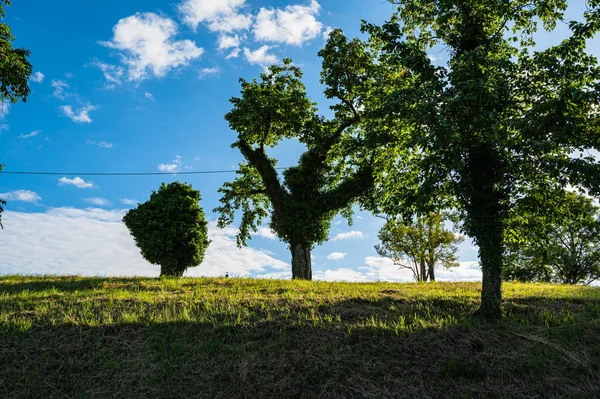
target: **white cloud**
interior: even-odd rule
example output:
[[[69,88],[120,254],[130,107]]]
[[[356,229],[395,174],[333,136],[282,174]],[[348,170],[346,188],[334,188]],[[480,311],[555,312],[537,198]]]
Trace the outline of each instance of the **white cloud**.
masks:
[[[96,61],[91,64],[97,67],[101,70],[107,83],[106,83],[104,87],[109,90],[114,88],[116,86],[122,84],[122,80],[124,73],[124,67],[108,64],[100,61]]]
[[[204,68],[199,71],[199,78],[201,79],[211,75],[219,75],[220,73],[220,69],[217,67],[213,67],[215,68]]]
[[[280,42],[292,45],[300,45],[319,36],[323,29],[323,24],[316,20],[316,16],[319,14],[320,8],[318,1],[312,0],[309,6],[295,5],[287,5],[284,10],[278,9],[271,9],[261,8],[253,28],[254,36],[257,41]]]
[[[95,186],[90,182],[86,182],[83,178],[77,177],[70,179],[66,177],[63,177],[58,180],[59,181],[59,185],[72,185],[78,188],[91,188]]]
[[[323,32],[322,36],[324,40],[328,40],[330,35],[333,31],[335,29],[331,28],[333,27],[327,26]]]
[[[158,170],[164,172],[172,172],[172,173],[180,171],[183,164],[180,156],[178,154],[175,159],[168,164],[162,164],[162,163],[158,165]]]
[[[206,23],[211,31],[230,32],[238,30],[248,29],[252,22],[252,18],[248,15],[240,13],[240,9],[244,6],[246,0],[184,0],[179,7],[183,22],[195,30],[200,23]]]
[[[108,200],[103,198],[97,197],[91,197],[89,198],[84,198],[83,200],[93,205],[100,206],[109,206],[113,204]]]
[[[278,62],[278,58],[274,55],[267,52],[271,49],[271,46],[265,45],[254,51],[249,50],[248,48],[244,48],[244,55],[246,59],[249,63],[254,65],[258,64],[264,67],[274,64]]]
[[[239,55],[241,51],[241,49],[239,48],[235,48],[237,49],[232,50],[230,54],[226,57],[226,59],[235,58],[237,58]]]
[[[158,276],[160,268],[144,261],[127,229],[121,221],[125,211],[118,210],[55,208],[43,213],[6,212],[2,220],[5,226],[0,243],[0,253],[2,253],[2,273],[78,275],[90,276],[99,275],[122,276]],[[227,272],[232,276],[245,276],[270,273],[286,273],[291,269],[289,264],[275,258],[264,251],[252,248],[238,249],[234,239],[227,230],[218,229],[215,222],[209,222],[209,237],[212,241],[206,252],[205,259],[201,265],[187,271],[185,276],[222,276]]]
[[[66,74],[65,72],[65,77],[69,79],[73,79],[74,78],[74,74],[71,72],[67,72]]]
[[[327,259],[332,260],[341,260],[345,258],[347,254],[348,253],[334,252],[327,256]]]
[[[54,90],[52,95],[60,99],[64,100],[67,95],[68,97],[68,94],[64,91],[70,87],[68,83],[64,81],[60,80],[52,80],[51,82],[51,86],[52,86]]]
[[[32,82],[41,83],[42,83],[45,77],[46,76],[42,73],[38,71],[31,75],[30,79]]]
[[[367,282],[371,281],[368,277],[359,271],[345,268],[338,269],[332,270],[327,270],[323,272],[316,271],[313,276],[314,280],[331,281],[361,282]]]
[[[154,100],[154,98],[153,94],[149,92],[145,92],[144,94],[145,98],[150,100]]]
[[[74,122],[79,123],[91,123],[92,121],[91,117],[89,116],[89,112],[96,110],[99,107],[89,104],[91,103],[87,103],[76,111],[74,111],[71,105],[65,105],[59,107],[66,116]]]
[[[114,35],[112,41],[100,43],[108,47],[123,51],[122,58],[128,69],[128,79],[134,81],[146,79],[153,76],[158,77],[164,77],[171,69],[181,66],[187,66],[191,61],[200,57],[204,51],[191,40],[173,40],[179,30],[177,24],[169,18],[163,17],[153,13],[138,13],[134,15],[120,20],[113,29]]]
[[[240,46],[241,42],[239,36],[237,35],[230,36],[226,35],[221,35],[218,40],[218,49],[221,50],[232,48],[236,48]]]
[[[7,101],[3,100],[0,100],[0,120],[6,119],[5,118],[8,114],[9,116],[11,103]]]
[[[35,192],[27,190],[15,190],[15,191],[4,193],[0,193],[0,198],[9,201],[18,201],[31,203],[35,203],[43,199]]]
[[[98,146],[99,147],[108,149],[113,148],[113,144],[109,142],[101,141],[100,142],[88,140],[87,139],[86,143],[92,145]]]
[[[37,130],[33,131],[28,134],[23,134],[17,137],[23,139],[31,138],[37,136],[40,132],[41,134],[41,130]]]
[[[337,234],[332,240],[333,241],[344,240],[358,238],[364,238],[364,234],[360,231],[349,231],[351,232],[346,232]]]
[[[135,200],[137,199],[131,199],[125,198],[120,200],[122,204],[130,206],[137,205],[139,201]]]
[[[262,227],[258,227],[257,232],[258,235],[264,238],[272,240],[276,239],[276,235],[275,234],[270,228],[264,227],[260,226]]]
[[[0,124],[0,133],[1,131],[10,130],[10,125],[6,124]]]

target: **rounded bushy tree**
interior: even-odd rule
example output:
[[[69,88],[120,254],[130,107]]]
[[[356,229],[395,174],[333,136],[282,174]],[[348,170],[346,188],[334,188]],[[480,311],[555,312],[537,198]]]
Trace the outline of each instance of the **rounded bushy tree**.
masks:
[[[141,251],[142,255],[149,263],[161,265],[161,276],[181,277],[187,268],[197,266],[202,262],[205,251],[209,244],[207,222],[203,211],[199,204],[201,197],[199,191],[193,189],[189,184],[174,182],[167,185],[163,182],[158,191],[153,191],[148,201],[127,212],[123,220]]]

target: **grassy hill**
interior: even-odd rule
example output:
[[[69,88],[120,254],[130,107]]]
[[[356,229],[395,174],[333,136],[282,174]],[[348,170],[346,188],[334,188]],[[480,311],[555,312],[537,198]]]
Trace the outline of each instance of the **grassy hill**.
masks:
[[[182,279],[178,280],[60,277],[34,277],[0,276],[0,398],[107,398],[111,397],[178,398],[200,397],[221,398],[255,397],[294,398],[362,397],[369,398],[469,398],[600,397],[600,288],[506,283],[504,287],[506,317],[499,323],[483,323],[469,316],[478,308],[480,283],[399,284],[385,283],[364,284],[235,279]]]

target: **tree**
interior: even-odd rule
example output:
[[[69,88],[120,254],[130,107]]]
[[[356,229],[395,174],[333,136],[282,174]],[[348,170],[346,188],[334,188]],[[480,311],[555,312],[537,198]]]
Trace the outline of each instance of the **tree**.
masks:
[[[351,220],[352,206],[360,197],[368,194],[373,185],[371,162],[374,151],[367,151],[362,123],[361,99],[360,94],[369,83],[368,72],[373,58],[364,52],[364,45],[358,39],[348,42],[340,31],[333,31],[326,46],[319,54],[323,59],[321,82],[326,86],[325,96],[337,102],[331,107],[335,116],[331,119],[318,115],[315,105],[308,99],[301,77],[301,70],[286,59],[282,65],[274,65],[261,75],[261,80],[248,82],[241,78],[241,98],[231,98],[233,108],[225,117],[233,130],[237,132],[237,139],[231,147],[239,149],[245,160],[237,172],[239,176],[235,181],[226,183],[220,190],[223,195],[220,206],[214,210],[220,213],[219,226],[223,227],[233,223],[235,212],[240,209],[242,213],[237,242],[239,246],[244,245],[264,219],[270,215],[269,226],[281,240],[289,245],[292,258],[292,276],[296,279],[312,279],[311,252],[314,245],[327,241],[332,218],[340,212]],[[276,171],[277,161],[267,155],[266,148],[277,146],[284,139],[297,139],[306,149],[296,166],[286,169],[281,177]]]
[[[457,236],[451,231],[444,229],[444,223],[446,219],[442,214],[433,214],[419,215],[409,222],[395,219],[389,219],[379,232],[380,245],[375,246],[377,252],[380,256],[392,259],[398,267],[411,270],[414,278],[418,282],[435,281],[435,267],[449,268],[460,266],[456,254],[458,249],[456,245],[463,241],[463,237]]]
[[[27,58],[30,54],[29,50],[18,48],[14,49],[12,43],[14,38],[8,25],[3,20],[0,24],[0,99],[1,105],[4,109],[6,100],[16,104],[19,100],[25,102],[30,92],[28,81],[32,71],[32,67]],[[4,19],[5,13],[3,4],[10,6],[10,0],[0,0],[0,18]],[[2,227],[1,218],[4,210],[3,205],[7,205],[5,201],[0,198],[0,227]],[[3,166],[0,163],[0,173]]]
[[[573,157],[572,154],[600,148],[599,135],[600,70],[596,58],[586,53],[586,43],[600,27],[599,1],[589,1],[584,22],[570,22],[571,36],[559,44],[542,51],[534,51],[533,34],[541,24],[545,30],[553,30],[567,6],[566,0],[517,0],[495,1],[473,0],[395,0],[399,10],[384,26],[364,25],[363,29],[371,34],[371,42],[380,49],[379,63],[403,72],[403,83],[394,89],[380,92],[380,113],[388,115],[388,124],[395,124],[399,157],[382,157],[375,162],[380,212],[389,214],[427,212],[431,209],[457,208],[460,212],[464,232],[478,244],[483,275],[481,305],[478,314],[487,318],[501,317],[501,277],[504,260],[508,218],[513,207],[532,193],[543,196],[555,187],[582,186],[596,193],[600,192],[600,168],[593,157]],[[434,65],[427,53],[436,44],[448,50],[448,63],[443,66]]]
[[[556,197],[557,204],[554,208],[554,215],[549,215],[536,224],[526,223],[521,228],[521,235],[528,238],[519,242],[513,242],[507,246],[513,250],[507,261],[511,261],[515,257],[522,262],[508,263],[505,277],[515,277],[521,280],[544,281],[553,281],[570,284],[590,283],[600,278],[600,208],[594,205],[590,198],[570,192],[561,192]]]
[[[166,185],[163,182],[158,191],[153,191],[148,201],[128,211],[124,217],[123,221],[135,239],[136,244],[140,249],[142,255],[149,263],[161,265],[161,276],[181,277],[187,268],[197,266],[202,262],[205,251],[209,244],[207,222],[203,211],[199,204],[201,197],[199,191],[193,189],[191,185],[175,182]]]

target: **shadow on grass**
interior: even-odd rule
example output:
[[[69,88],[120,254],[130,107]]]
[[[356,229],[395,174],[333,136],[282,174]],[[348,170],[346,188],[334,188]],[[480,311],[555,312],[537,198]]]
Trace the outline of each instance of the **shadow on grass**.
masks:
[[[314,398],[355,397],[388,398],[518,398],[549,397],[589,398],[600,396],[600,338],[598,301],[590,299],[572,302],[527,298],[507,301],[508,318],[497,324],[480,323],[469,316],[476,304],[454,300],[410,301],[387,296],[377,299],[352,298],[317,304],[282,304],[275,300],[266,307],[254,302],[244,302],[208,308],[202,301],[182,303],[158,303],[148,307],[131,300],[115,301],[108,310],[102,302],[59,304],[53,309],[51,300],[34,298],[16,305],[9,300],[0,301],[0,311],[7,316],[0,325],[0,398],[58,397],[233,398]],[[84,325],[86,314],[98,314],[97,326]],[[43,314],[21,314],[44,306],[48,307]],[[12,322],[30,317],[31,327]],[[157,318],[167,315],[178,321],[156,322]],[[136,313],[135,322],[124,322],[125,315]],[[59,318],[67,311],[72,322]],[[552,327],[545,322],[550,319],[555,323]]]

